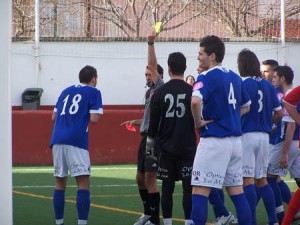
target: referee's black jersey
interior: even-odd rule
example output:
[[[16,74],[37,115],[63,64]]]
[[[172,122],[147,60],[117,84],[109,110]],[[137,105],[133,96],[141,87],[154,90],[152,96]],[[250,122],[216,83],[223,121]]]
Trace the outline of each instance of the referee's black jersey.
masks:
[[[180,155],[196,151],[196,140],[193,117],[191,111],[191,106],[192,86],[188,84],[183,80],[176,79],[172,79],[157,89],[152,97],[150,105],[150,120],[148,134],[151,137],[156,137],[163,151],[169,152],[175,155]]]

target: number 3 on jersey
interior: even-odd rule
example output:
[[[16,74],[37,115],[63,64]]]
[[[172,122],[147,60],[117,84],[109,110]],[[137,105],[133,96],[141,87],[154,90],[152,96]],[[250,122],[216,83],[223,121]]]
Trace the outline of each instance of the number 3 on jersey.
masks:
[[[81,101],[82,97],[80,94],[76,94],[72,99],[72,103],[68,110],[69,114],[76,114],[78,112],[79,108],[79,102]],[[69,95],[67,95],[67,96],[63,101],[64,103],[62,111],[60,115],[64,115],[66,114],[65,110],[66,112],[66,107],[69,99]]]
[[[236,109],[236,101],[237,103],[234,93],[234,89],[232,83],[230,83],[230,87],[228,97],[228,103],[233,105],[233,109]]]
[[[176,113],[176,117],[181,118],[184,116],[185,112],[185,106],[183,102],[182,104],[182,100],[184,100],[186,96],[186,94],[177,94],[179,95],[175,96],[176,100],[176,104],[175,106],[174,96],[170,94],[167,94],[165,97],[165,101],[166,103],[169,102],[169,106],[167,111],[166,112],[166,118],[172,117],[172,119],[175,115]]]

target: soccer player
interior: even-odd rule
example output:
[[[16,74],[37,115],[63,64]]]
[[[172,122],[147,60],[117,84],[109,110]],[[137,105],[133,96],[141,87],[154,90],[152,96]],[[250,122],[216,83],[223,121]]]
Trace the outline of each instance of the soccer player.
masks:
[[[278,219],[281,224],[284,215],[284,211],[282,203],[282,199],[280,193],[277,182],[278,177],[286,175],[289,170],[292,178],[300,178],[300,165],[298,161],[299,154],[298,143],[299,138],[298,135],[298,127],[296,127],[295,122],[288,114],[283,107],[283,115],[282,122],[278,125],[276,129],[277,137],[276,143],[274,147],[270,153],[270,158],[268,168],[268,181],[272,188],[275,196],[276,210]],[[278,66],[275,70],[273,81],[274,86],[280,90],[283,94],[282,99],[292,88],[292,83],[294,74],[291,68],[287,66]]]
[[[299,214],[300,206],[300,188],[298,188],[296,192],[293,195],[289,204],[283,220],[281,224],[282,225],[288,225],[292,224],[292,223],[295,219],[296,215]]]
[[[267,81],[272,84],[273,77],[274,73],[274,71],[278,66],[279,65],[277,61],[272,59],[270,59],[262,61],[261,70],[261,77]],[[270,132],[269,137],[270,149],[272,149],[275,143],[276,135],[275,128],[273,128],[271,134]],[[277,90],[277,92],[280,96],[280,91]]]
[[[289,114],[295,121],[300,127],[300,116],[297,110],[297,106],[300,101],[300,86],[298,86],[292,90],[285,96],[283,100],[283,104],[285,108]]]
[[[155,139],[160,150],[159,167],[157,177],[162,180],[162,203],[163,219],[164,225],[172,225],[172,212],[173,194],[175,185],[175,181],[182,180],[183,197],[182,204],[184,211],[185,221],[185,225],[190,225],[191,205],[191,196],[192,192],[191,179],[192,166],[196,150],[196,138],[193,117],[191,111],[191,106],[192,86],[184,81],[184,73],[186,69],[186,58],[181,52],[174,52],[169,55],[168,60],[168,69],[171,80],[156,90],[151,100],[150,113],[150,120],[146,147],[147,157],[154,158],[154,145]]]
[[[271,83],[272,83],[274,72],[274,71],[278,66],[279,65],[277,61],[272,59],[270,59],[262,61],[261,71],[262,73],[262,78],[265,79]]]
[[[145,157],[146,145],[146,141],[148,132],[150,115],[150,102],[155,90],[159,87],[164,84],[163,80],[161,78],[158,73],[157,68],[157,62],[154,45],[155,39],[155,32],[152,32],[148,37],[148,63],[145,74],[147,83],[148,89],[145,96],[145,105],[144,114],[142,119],[132,120],[124,122],[123,124],[127,124],[133,126],[140,126],[140,131],[142,138],[139,146],[138,153],[138,158],[136,180],[139,189],[139,193],[142,201],[143,202],[144,212],[134,225],[155,224],[159,224],[159,210],[160,196],[157,184],[156,176],[157,170],[157,163],[147,163]],[[158,154],[157,150],[154,154]]]
[[[262,61],[261,70],[261,77],[267,81],[272,84],[273,77],[274,75],[274,71],[279,65],[277,61],[272,59],[270,59]],[[270,144],[269,148],[271,149],[274,147],[276,139],[276,125],[275,123],[270,134],[269,135],[269,144]],[[281,96],[281,92],[280,91],[276,89],[278,97],[279,96]]]
[[[193,190],[192,199],[192,210],[191,219],[195,225],[205,225],[207,220],[208,208],[207,202],[211,188],[221,188],[225,186],[236,208],[237,218],[240,225],[251,225],[251,211],[247,200],[243,192],[242,167],[242,158],[241,127],[240,116],[249,111],[250,101],[248,94],[244,88],[240,77],[233,72],[221,66],[225,53],[225,46],[222,40],[215,36],[205,36],[200,43],[200,49],[198,55],[199,65],[207,70],[199,76],[195,85],[192,97],[192,111],[196,128],[206,126],[201,131],[201,136],[200,143],[197,148],[196,154],[193,166],[192,179]],[[207,124],[206,121],[213,121]]]
[[[263,61],[262,62],[261,71],[261,75],[263,79],[267,80],[268,82],[272,83],[273,78],[275,71],[275,70],[278,66],[279,65],[277,61],[272,59],[268,59]],[[289,188],[285,181],[278,177],[277,180],[277,184],[281,194],[282,201],[288,204],[291,198],[291,193]],[[269,152],[272,152],[272,148],[273,150],[275,143],[276,145],[276,129],[277,123],[273,123],[272,130],[269,134]],[[276,89],[277,95],[281,102],[282,94],[282,92],[278,89]],[[258,189],[257,188],[258,199],[259,201],[260,194],[260,190]],[[277,122],[280,124],[281,122],[282,121]]]
[[[99,117],[103,112],[101,93],[96,87],[97,81],[97,72],[95,68],[91,66],[86,66],[79,72],[79,78],[80,84],[73,85],[63,90],[58,99],[53,112],[52,119],[54,122],[54,126],[50,144],[52,150],[54,166],[54,174],[56,183],[53,197],[56,225],[64,225],[64,219],[65,191],[67,184],[68,171],[72,177],[75,177],[78,189],[77,194],[76,204],[78,216],[78,224],[82,225],[87,224],[90,205],[89,177],[90,175],[90,160],[88,148],[88,127],[89,123],[94,124],[98,122]]]
[[[258,187],[262,196],[269,219],[269,224],[277,224],[277,220],[275,210],[275,200],[273,192],[270,186],[267,182],[267,172],[269,149],[269,138],[268,133],[271,132],[272,126],[272,117],[274,122],[281,119],[281,106],[276,94],[275,89],[268,81],[260,78],[260,64],[256,54],[247,49],[243,49],[238,55],[238,68],[244,84],[249,94],[251,101],[250,111],[242,117],[242,129],[243,133],[242,137],[243,151],[243,179],[244,191],[250,206],[252,214],[252,224],[256,224],[256,212],[257,198],[255,184],[255,182]]]
[[[228,223],[234,224],[238,224],[237,220],[231,212],[226,208],[224,198],[224,194],[223,189],[213,188],[212,187],[208,198],[208,199],[213,209],[215,217],[214,224],[215,225],[221,225],[225,223],[230,224]],[[207,69],[200,67],[200,64],[197,69],[198,75],[198,76],[202,75],[200,74],[206,70]]]
[[[300,116],[297,107],[299,105],[300,99],[300,86],[299,86],[295,88],[284,97],[283,104],[285,108],[291,117],[294,119],[298,126],[300,126]],[[300,207],[300,187],[293,195],[292,198],[289,203],[288,207],[283,220],[282,225],[290,225],[293,221],[294,220],[297,213],[297,211],[299,215]],[[298,188],[299,186],[299,184],[298,183]]]

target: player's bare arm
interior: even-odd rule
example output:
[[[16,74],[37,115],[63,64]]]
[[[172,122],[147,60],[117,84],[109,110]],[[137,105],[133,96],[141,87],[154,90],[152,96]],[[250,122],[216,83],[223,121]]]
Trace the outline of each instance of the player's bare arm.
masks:
[[[150,34],[148,36],[148,69],[151,71],[152,81],[155,85],[158,81],[159,77],[158,78],[157,65],[157,60],[154,46],[156,35],[155,31],[152,27],[152,30]]]
[[[100,114],[96,113],[91,113],[90,116],[90,123],[94,124],[98,122],[100,117]]]
[[[201,112],[202,108],[201,107],[202,99],[196,96],[192,96],[191,105],[191,109],[194,120],[195,129],[196,128],[200,128],[201,126]]]
[[[210,123],[214,121],[212,120],[203,120],[201,119],[202,109],[202,99],[196,96],[193,96],[191,102],[191,108],[194,120],[195,126],[196,129],[200,129],[200,128],[205,126]]]
[[[283,168],[287,168],[288,166],[288,152],[290,148],[291,144],[293,140],[293,137],[295,129],[295,122],[288,122],[285,135],[285,138],[282,151],[281,152],[280,166]]]
[[[56,117],[56,113],[57,112],[53,111],[52,116],[52,121],[54,122]]]
[[[250,111],[250,105],[245,105],[247,106],[242,106],[240,110],[240,116],[242,116]]]
[[[300,126],[300,116],[298,112],[297,113],[297,109],[296,106],[293,105],[283,100],[283,104],[287,111],[290,116],[294,119],[296,123]]]

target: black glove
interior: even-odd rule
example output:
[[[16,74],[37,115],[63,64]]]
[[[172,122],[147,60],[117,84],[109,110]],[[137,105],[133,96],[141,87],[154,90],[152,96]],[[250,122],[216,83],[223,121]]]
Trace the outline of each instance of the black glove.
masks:
[[[146,146],[145,159],[145,164],[146,168],[151,168],[153,169],[158,167],[157,158],[154,154],[154,148],[147,148]]]

